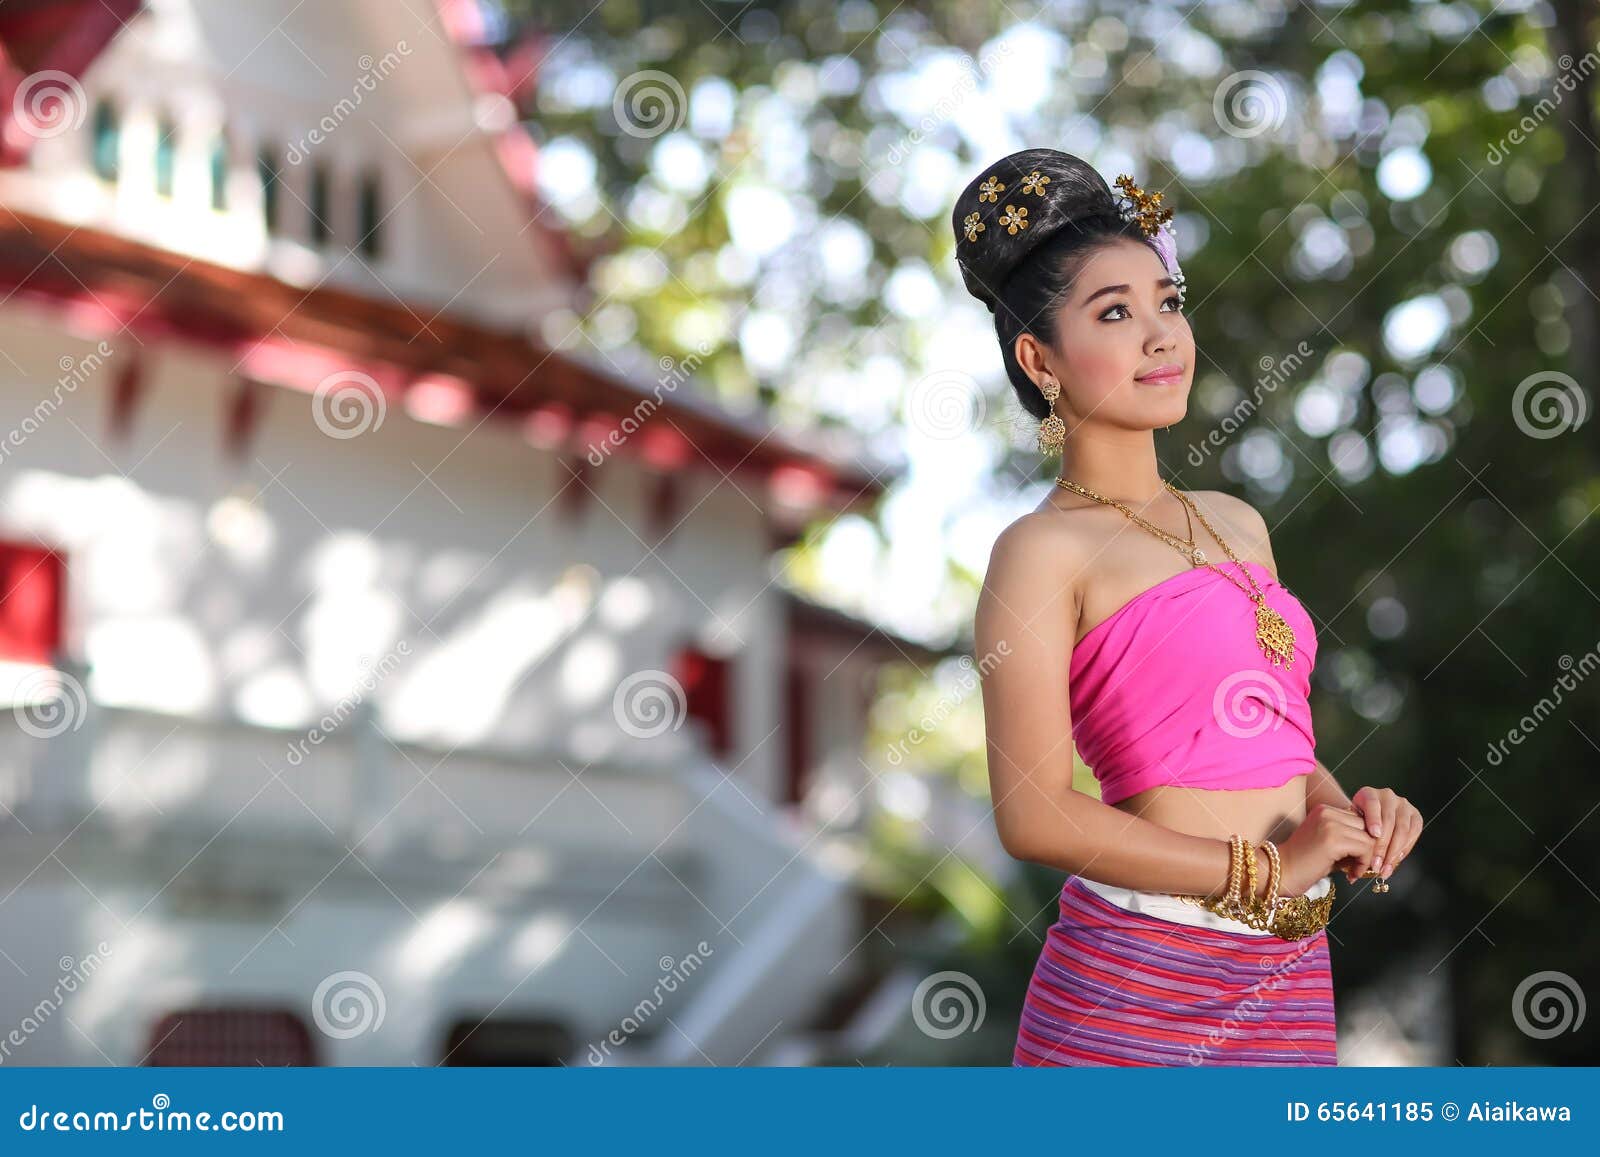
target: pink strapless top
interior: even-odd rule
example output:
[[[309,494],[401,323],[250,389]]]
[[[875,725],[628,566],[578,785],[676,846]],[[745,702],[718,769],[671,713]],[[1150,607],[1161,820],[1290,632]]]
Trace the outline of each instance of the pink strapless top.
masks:
[[[1249,580],[1240,568],[1249,568],[1267,601],[1295,631],[1294,660],[1290,667],[1272,665],[1256,640],[1256,602],[1210,566],[1196,566],[1141,592],[1091,629],[1074,648],[1068,670],[1072,733],[1078,751],[1101,785],[1101,801],[1110,804],[1157,785],[1220,789],[1274,787],[1314,770],[1314,738],[1308,696],[1317,647],[1314,624],[1300,602],[1260,562],[1216,563],[1249,589]]]

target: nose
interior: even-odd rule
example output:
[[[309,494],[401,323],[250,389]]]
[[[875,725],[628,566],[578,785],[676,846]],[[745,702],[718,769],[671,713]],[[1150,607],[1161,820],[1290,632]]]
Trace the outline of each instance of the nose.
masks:
[[[1153,332],[1147,344],[1151,353],[1169,351],[1176,346],[1179,321],[1167,322],[1162,319],[1157,319]]]

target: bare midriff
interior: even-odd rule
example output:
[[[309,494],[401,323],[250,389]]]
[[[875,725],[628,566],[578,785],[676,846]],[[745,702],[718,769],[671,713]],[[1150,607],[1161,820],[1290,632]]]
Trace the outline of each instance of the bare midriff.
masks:
[[[1169,786],[1153,787],[1110,805],[1184,834],[1227,840],[1235,832],[1255,844],[1268,839],[1281,844],[1305,818],[1307,776],[1300,775],[1277,787],[1237,789],[1205,789]]]

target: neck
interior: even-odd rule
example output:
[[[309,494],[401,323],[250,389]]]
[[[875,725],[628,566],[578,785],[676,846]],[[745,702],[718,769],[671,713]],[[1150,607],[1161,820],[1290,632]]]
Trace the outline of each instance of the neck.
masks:
[[[1058,476],[1102,495],[1122,502],[1136,510],[1168,495],[1155,453],[1153,430],[1138,430],[1107,433],[1102,430],[1093,432],[1088,424],[1082,424],[1068,440],[1062,454]]]

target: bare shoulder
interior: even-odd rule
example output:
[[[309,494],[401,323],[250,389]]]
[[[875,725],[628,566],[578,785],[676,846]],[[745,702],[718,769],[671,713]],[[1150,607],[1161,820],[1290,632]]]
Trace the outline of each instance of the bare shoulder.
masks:
[[[1069,512],[1041,508],[1018,517],[998,535],[992,548],[978,610],[979,618],[1017,616],[1028,618],[1048,610],[1058,623],[1063,614],[1068,625],[1074,624],[1081,601],[1080,581],[1086,571],[1085,562],[1091,555],[1085,535]]]
[[[1261,513],[1245,500],[1222,491],[1209,490],[1188,492],[1202,511],[1224,535],[1240,558],[1260,562],[1276,575],[1276,566],[1271,547],[1269,527]]]

